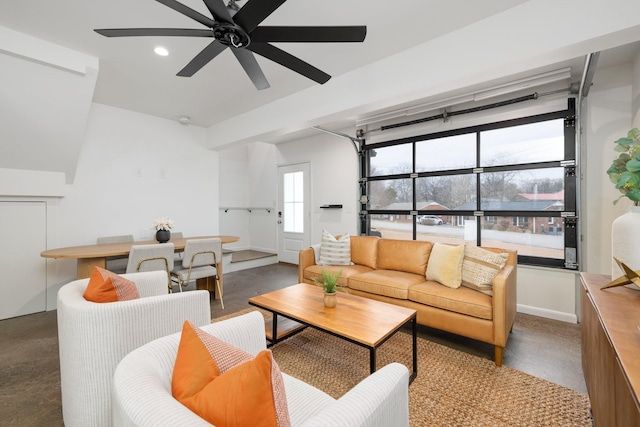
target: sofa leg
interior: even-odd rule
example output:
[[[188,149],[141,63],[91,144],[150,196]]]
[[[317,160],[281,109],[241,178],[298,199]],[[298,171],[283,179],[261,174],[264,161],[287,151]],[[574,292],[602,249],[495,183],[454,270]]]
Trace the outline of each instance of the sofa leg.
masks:
[[[494,346],[494,354],[495,364],[496,366],[500,367],[502,366],[503,352],[504,348],[499,346]]]

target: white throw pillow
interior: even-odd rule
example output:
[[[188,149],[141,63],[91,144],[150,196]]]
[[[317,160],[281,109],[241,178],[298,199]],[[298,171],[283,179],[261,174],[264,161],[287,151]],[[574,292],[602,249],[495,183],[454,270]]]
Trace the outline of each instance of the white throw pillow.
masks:
[[[497,253],[472,245],[465,246],[465,252],[462,270],[462,285],[484,293],[488,295],[492,295],[492,288],[493,280],[506,263],[508,257],[508,253]]]
[[[351,265],[350,252],[350,237],[348,233],[343,234],[338,240],[331,234],[323,229],[322,234],[319,265]]]

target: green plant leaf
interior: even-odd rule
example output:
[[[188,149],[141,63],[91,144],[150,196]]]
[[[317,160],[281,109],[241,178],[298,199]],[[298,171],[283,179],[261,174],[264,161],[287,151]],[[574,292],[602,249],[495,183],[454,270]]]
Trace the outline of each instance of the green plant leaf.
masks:
[[[640,201],[640,190],[634,190],[625,194],[626,198],[627,197],[631,200],[636,202]]]
[[[617,151],[624,151],[619,149],[621,148],[619,147],[627,147],[623,150],[625,151],[630,146],[634,143],[633,139],[629,138],[621,138],[615,141],[615,142],[618,146],[614,149]]]
[[[631,160],[626,163],[626,167],[629,172],[639,172],[640,170],[640,161],[638,160],[632,159],[634,160]]]
[[[630,130],[627,135],[629,139],[633,139],[637,141],[640,140],[640,131],[638,128],[634,128]]]

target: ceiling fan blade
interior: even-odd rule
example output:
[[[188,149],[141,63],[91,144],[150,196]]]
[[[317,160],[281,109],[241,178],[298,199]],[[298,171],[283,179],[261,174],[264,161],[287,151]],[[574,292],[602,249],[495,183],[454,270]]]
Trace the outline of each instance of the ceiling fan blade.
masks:
[[[190,77],[193,75],[224,50],[227,46],[220,43],[216,40],[214,40],[197,55],[179,72],[178,72],[177,76],[186,77]]]
[[[265,19],[287,0],[250,0],[234,15],[233,20],[248,33],[250,33]]]
[[[216,21],[231,23],[233,23],[232,18],[227,8],[222,0],[204,0],[204,2],[207,7]]]
[[[267,43],[252,43],[246,48],[264,57],[280,64],[318,83],[323,84],[327,82],[331,77],[331,76],[318,69],[294,56],[278,48]]]
[[[250,33],[251,40],[255,42],[363,42],[366,35],[366,26],[259,26]]]
[[[231,49],[231,50],[238,60],[247,74],[254,84],[257,89],[261,90],[269,88],[270,86],[255,57],[253,53],[245,49]]]
[[[197,37],[213,37],[213,32],[209,29],[183,29],[161,28],[124,28],[122,29],[95,29],[94,31],[106,37],[119,37],[142,36],[174,36]]]
[[[215,21],[208,17],[182,4],[175,0],[155,0],[160,3],[165,5],[186,16],[206,26],[211,27],[215,26]]]

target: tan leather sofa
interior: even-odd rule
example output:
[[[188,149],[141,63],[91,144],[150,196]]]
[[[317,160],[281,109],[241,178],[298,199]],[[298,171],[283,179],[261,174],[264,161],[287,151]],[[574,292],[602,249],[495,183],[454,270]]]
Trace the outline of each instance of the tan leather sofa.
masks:
[[[349,293],[417,310],[417,320],[419,324],[453,333],[494,345],[495,364],[501,367],[504,348],[515,319],[516,305],[517,252],[495,248],[484,248],[496,252],[508,253],[506,264],[493,280],[493,296],[462,286],[456,289],[450,288],[433,281],[426,281],[426,271],[433,243],[425,241],[393,240],[370,236],[350,236],[351,265],[322,266],[316,264],[316,255],[313,247],[304,248],[299,253],[299,282],[314,284],[313,278],[320,278],[322,268],[334,271],[343,270],[339,285],[347,288]]]

